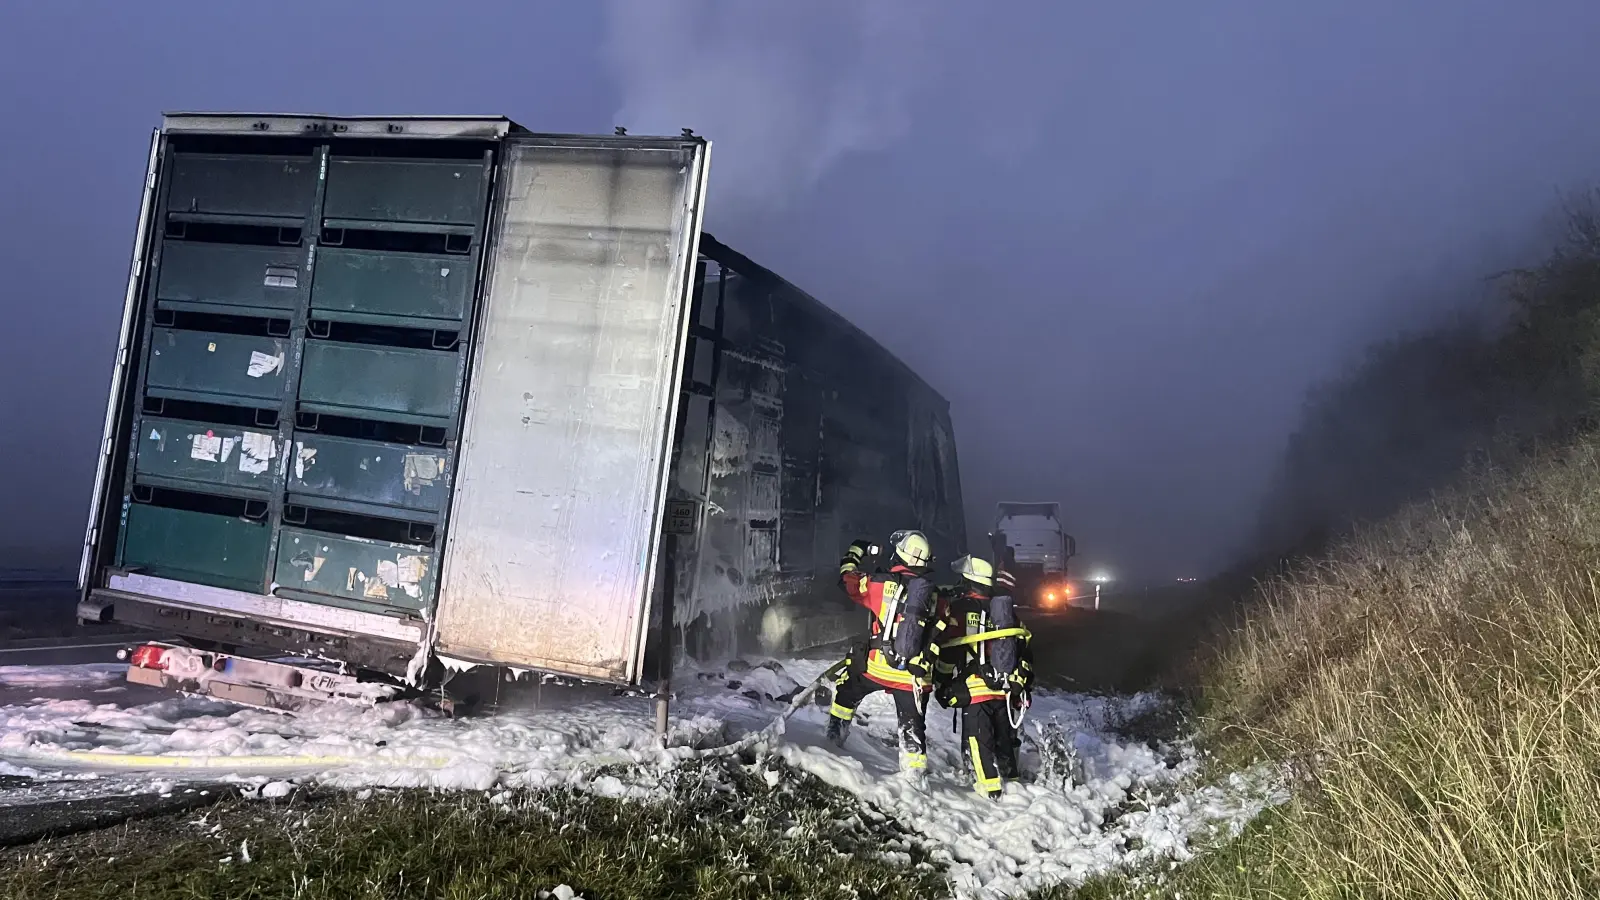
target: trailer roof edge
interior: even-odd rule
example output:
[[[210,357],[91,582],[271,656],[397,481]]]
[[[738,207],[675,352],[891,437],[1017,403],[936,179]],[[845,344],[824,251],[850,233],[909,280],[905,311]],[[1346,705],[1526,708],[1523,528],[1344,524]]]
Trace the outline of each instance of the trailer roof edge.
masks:
[[[701,230],[700,254],[754,280],[774,282],[783,285],[858,336],[881,349],[894,365],[948,407],[949,400],[917,372],[879,341],[846,317],[798,286],[717,239],[707,231]]]
[[[179,111],[163,113],[161,130],[176,133],[310,135],[334,133],[342,136],[500,139],[509,134],[527,133],[526,129],[504,116],[447,115],[443,116],[334,116],[315,114],[271,113],[212,113]]]

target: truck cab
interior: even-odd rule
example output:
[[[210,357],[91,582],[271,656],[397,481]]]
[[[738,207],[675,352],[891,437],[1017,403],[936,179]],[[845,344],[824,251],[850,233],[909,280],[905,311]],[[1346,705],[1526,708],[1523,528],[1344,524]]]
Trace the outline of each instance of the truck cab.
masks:
[[[1016,601],[1021,605],[1047,609],[1064,608],[1072,598],[1072,587],[1068,577],[1068,560],[1076,554],[1075,538],[1064,530],[1059,513],[1059,504],[1054,502],[1000,502],[993,533],[998,558],[1016,579]]]

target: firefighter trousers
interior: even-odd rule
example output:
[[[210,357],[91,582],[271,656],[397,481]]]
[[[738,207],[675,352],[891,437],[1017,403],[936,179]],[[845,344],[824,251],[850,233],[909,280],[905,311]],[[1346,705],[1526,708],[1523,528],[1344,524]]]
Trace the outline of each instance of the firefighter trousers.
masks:
[[[975,791],[986,796],[999,796],[1005,779],[1014,779],[1018,777],[1017,739],[1008,714],[1006,699],[1001,698],[972,703],[963,708],[961,714],[962,743],[969,760]]]
[[[887,690],[893,698],[897,716],[900,762],[902,770],[921,770],[926,768],[926,738],[925,715],[930,692],[924,692],[917,696],[908,690],[887,688],[870,679],[852,665],[836,680],[833,704],[830,713],[831,718],[843,723],[852,721],[856,710],[864,698],[880,690]]]

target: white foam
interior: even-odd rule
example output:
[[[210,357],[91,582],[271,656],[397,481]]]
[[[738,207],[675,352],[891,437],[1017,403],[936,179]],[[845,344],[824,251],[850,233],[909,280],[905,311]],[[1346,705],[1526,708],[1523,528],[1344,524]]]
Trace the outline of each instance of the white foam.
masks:
[[[830,660],[790,660],[776,667],[680,674],[667,750],[653,734],[653,705],[649,698],[614,696],[607,689],[528,688],[522,702],[489,717],[453,719],[409,705],[330,705],[292,717],[195,698],[175,697],[137,706],[80,698],[0,707],[0,754],[17,758],[62,749],[126,755],[207,757],[208,771],[183,777],[227,777],[258,785],[258,796],[280,796],[294,781],[348,788],[407,787],[472,790],[573,785],[607,796],[641,798],[663,795],[660,776],[679,761],[769,724],[779,705],[742,694],[780,695],[814,679]],[[1266,768],[1239,773],[1220,786],[1198,786],[1199,758],[1185,744],[1157,749],[1118,737],[1106,724],[1153,701],[1148,697],[1111,699],[1045,692],[1035,698],[1030,724],[1059,723],[1078,760],[1081,776],[1068,787],[1040,782],[1009,785],[998,803],[979,797],[966,784],[964,759],[947,710],[928,714],[930,781],[920,790],[896,777],[895,717],[888,694],[871,695],[861,706],[846,753],[825,743],[826,710],[807,706],[793,717],[773,752],[786,762],[860,798],[938,845],[963,898],[1007,897],[1061,881],[1076,882],[1121,865],[1189,856],[1193,840],[1217,831],[1234,833],[1266,805],[1283,800],[1282,779]],[[110,667],[34,667],[27,677],[54,678],[53,684],[103,685]],[[265,757],[305,757],[308,768],[291,776],[252,772],[247,761]],[[630,767],[617,774],[599,775],[599,766],[622,763]],[[1024,768],[1038,768],[1038,759],[1025,753]],[[47,766],[19,759],[36,771]]]

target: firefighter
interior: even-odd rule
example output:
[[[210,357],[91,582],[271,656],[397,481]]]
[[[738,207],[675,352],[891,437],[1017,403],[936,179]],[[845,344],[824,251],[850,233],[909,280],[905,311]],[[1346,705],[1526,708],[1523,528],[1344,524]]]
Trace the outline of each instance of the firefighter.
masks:
[[[1009,591],[996,591],[996,570],[987,560],[967,555],[951,564],[962,580],[944,615],[935,623],[931,652],[935,656],[936,696],[942,706],[960,710],[962,745],[968,757],[975,791],[994,800],[1000,796],[1005,780],[1018,778],[1018,737],[1012,724],[1015,710],[1026,704],[1032,668],[1025,651],[1029,635],[1018,621]]]
[[[936,615],[936,589],[926,573],[931,562],[931,546],[923,533],[914,530],[896,532],[890,539],[890,570],[862,577],[858,564],[849,572],[843,571],[851,561],[849,552],[841,566],[841,579],[854,600],[872,613],[871,632],[865,645],[852,654],[851,662],[836,681],[828,728],[828,738],[840,747],[845,743],[856,709],[865,697],[879,690],[888,690],[895,701],[898,725],[901,770],[920,781],[925,777],[926,761],[925,711],[931,686],[926,642]]]
[[[866,580],[874,575],[878,552],[877,545],[863,538],[856,538],[845,550],[845,556],[838,558],[838,584],[854,604],[866,607],[867,586]],[[841,692],[847,682],[867,678],[867,653],[872,652],[872,632],[878,624],[873,616],[873,620],[860,642],[852,647],[843,659],[841,668],[834,680],[834,693]],[[842,749],[850,729],[850,721],[837,722],[829,718],[829,738]]]
[[[1018,699],[1025,707],[1030,699],[1033,669],[1032,662],[1031,636],[1020,639],[1003,639],[995,646],[998,656],[995,662],[1006,665],[1004,671],[1014,671],[1017,675],[1010,685],[1012,699]],[[1007,627],[1020,625],[1015,612],[1016,582],[1013,572],[1015,567],[1015,548],[1006,543],[994,576],[994,593],[999,603],[1003,621],[994,622],[995,627]],[[1015,779],[1019,775],[1018,762],[1021,745],[1021,737],[1016,728],[1009,728],[1011,719],[1008,712],[1007,724],[1011,735],[1010,752],[1001,756],[1003,777]]]

